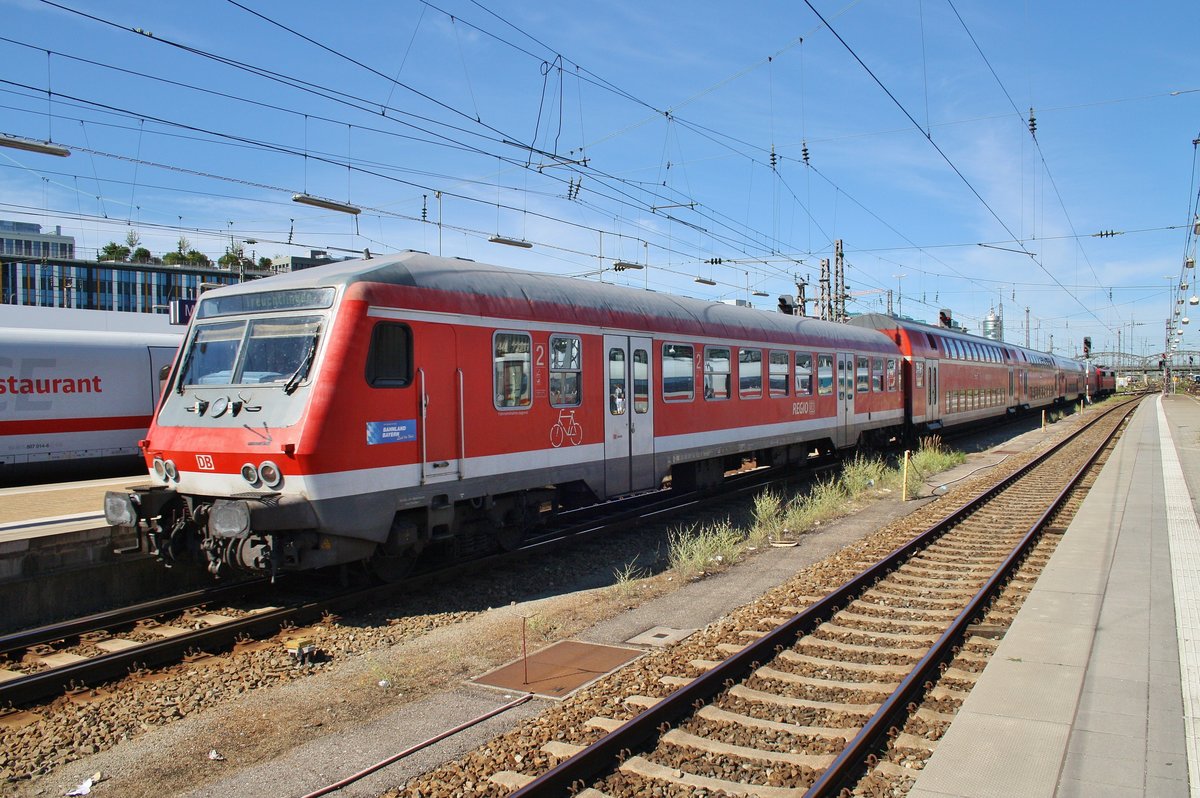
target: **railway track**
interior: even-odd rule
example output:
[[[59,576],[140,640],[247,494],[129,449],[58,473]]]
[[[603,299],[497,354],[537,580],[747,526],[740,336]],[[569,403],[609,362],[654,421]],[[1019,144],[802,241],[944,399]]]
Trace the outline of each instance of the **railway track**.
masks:
[[[718,645],[713,656],[677,663],[681,670],[648,682],[644,675],[636,681],[641,692],[600,702],[623,709],[586,720],[587,729],[556,737],[592,740],[588,745],[558,742],[534,756],[509,756],[501,759],[558,762],[540,775],[500,769],[479,777],[524,797],[558,795],[610,796],[719,794],[782,797],[830,795],[859,783],[895,782],[914,772],[898,762],[927,755],[986,661],[991,635],[1000,634],[1053,548],[1053,540],[1093,464],[1110,445],[1135,402],[1110,411],[991,490],[981,494],[828,595],[803,597],[741,627],[739,642]],[[909,730],[930,729],[927,737]]]
[[[794,470],[784,476],[768,468],[730,476],[719,491],[681,495],[660,491],[559,514],[554,524],[530,536],[517,550],[448,565],[435,563],[400,583],[341,589],[323,589],[319,596],[267,596],[264,578],[179,595],[0,636],[0,706],[27,706],[65,693],[83,696],[96,686],[205,653],[213,653],[272,636],[326,616],[385,601],[404,591],[414,591],[446,579],[505,566],[541,552],[616,530],[637,520],[725,501],[737,495],[755,492],[775,480],[796,478]],[[804,469],[810,475],[835,466],[836,461],[816,457]]]
[[[216,652],[292,630],[326,616],[395,599],[399,595],[473,573],[501,568],[555,548],[616,531],[641,519],[729,500],[781,477],[764,469],[729,477],[720,491],[679,495],[667,491],[640,495],[594,507],[560,513],[553,525],[530,535],[518,549],[449,565],[437,562],[399,582],[341,588],[332,580],[315,593],[270,591],[267,579],[256,579],[163,598],[158,600],[0,636],[0,706],[26,706],[64,693],[82,695],[98,686],[150,668],[167,666],[204,653]],[[832,465],[823,459],[813,464],[813,470]]]

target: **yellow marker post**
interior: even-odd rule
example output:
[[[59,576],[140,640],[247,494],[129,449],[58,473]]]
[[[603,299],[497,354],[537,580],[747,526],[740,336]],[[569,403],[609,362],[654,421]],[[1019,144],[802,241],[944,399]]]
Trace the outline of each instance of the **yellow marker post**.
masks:
[[[908,473],[910,454],[910,450],[905,450],[903,459],[902,480],[902,501],[905,502],[908,500]]]

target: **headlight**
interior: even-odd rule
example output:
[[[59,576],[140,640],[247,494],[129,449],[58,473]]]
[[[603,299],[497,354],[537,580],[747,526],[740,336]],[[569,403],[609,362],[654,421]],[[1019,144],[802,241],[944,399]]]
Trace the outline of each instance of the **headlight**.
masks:
[[[161,457],[157,457],[153,460],[152,467],[155,474],[160,480],[167,481],[167,474],[164,461]]]
[[[250,463],[246,463],[241,468],[241,475],[245,482],[253,486],[259,483],[259,473],[255,466]]]
[[[278,466],[271,461],[264,461],[259,466],[258,473],[264,485],[269,488],[275,488],[282,482],[282,474]]]
[[[242,538],[250,533],[250,507],[245,501],[217,500],[213,503],[209,516],[209,531],[214,537],[231,538]]]
[[[104,510],[106,523],[115,526],[136,526],[138,519],[136,509],[128,493],[111,491],[106,493],[104,500]]]
[[[178,481],[178,474],[176,466],[172,460],[166,460],[164,464],[164,468],[167,478],[173,481]]]

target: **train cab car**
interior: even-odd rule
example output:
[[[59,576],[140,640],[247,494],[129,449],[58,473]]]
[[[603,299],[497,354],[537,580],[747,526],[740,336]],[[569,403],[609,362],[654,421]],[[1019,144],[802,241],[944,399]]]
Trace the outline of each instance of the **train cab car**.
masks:
[[[424,548],[437,544],[461,554],[474,547],[511,546],[554,509],[672,484],[679,489],[704,489],[746,458],[773,465],[804,459],[814,450],[851,447],[864,438],[894,438],[904,427],[904,398],[899,351],[889,338],[873,330],[410,252],[396,256],[340,262],[208,292],[201,298],[143,449],[153,485],[109,494],[104,503],[109,524],[137,526],[149,535],[150,547],[166,560],[197,556],[215,573],[227,568],[270,573],[370,560],[387,573],[401,572]]]

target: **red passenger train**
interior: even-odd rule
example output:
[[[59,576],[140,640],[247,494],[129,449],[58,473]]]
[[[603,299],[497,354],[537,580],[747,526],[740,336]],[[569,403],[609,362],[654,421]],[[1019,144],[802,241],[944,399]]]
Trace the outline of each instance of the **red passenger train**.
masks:
[[[225,567],[271,573],[366,560],[394,572],[434,543],[512,545],[550,509],[671,485],[684,490],[712,486],[746,457],[771,466],[802,461],[814,451],[839,449],[1059,401],[1083,391],[1081,364],[937,328],[872,315],[845,325],[410,252],[389,257],[341,262],[206,293],[200,302],[143,449],[154,484],[106,496],[108,523],[140,526],[163,558],[200,555],[215,574]]]

